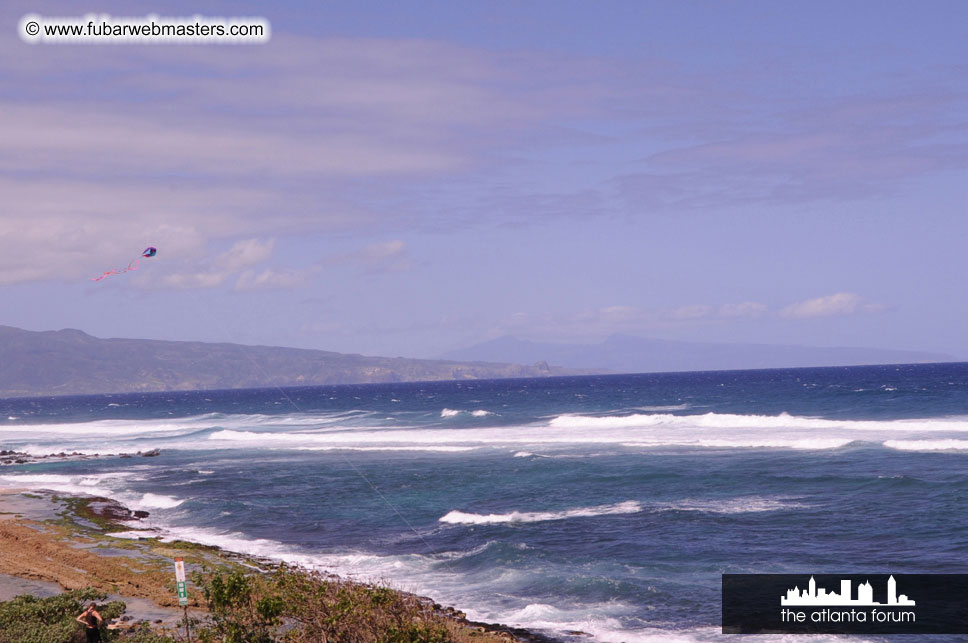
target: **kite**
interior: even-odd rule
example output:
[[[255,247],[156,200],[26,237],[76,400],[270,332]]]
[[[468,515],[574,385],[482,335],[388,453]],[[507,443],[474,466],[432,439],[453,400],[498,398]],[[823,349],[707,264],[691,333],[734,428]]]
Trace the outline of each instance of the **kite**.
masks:
[[[126,268],[110,270],[97,277],[90,279],[93,281],[99,281],[111,275],[120,274],[130,271],[137,270],[140,262],[140,258],[149,258],[155,256],[157,252],[157,248],[149,246],[142,252],[140,257],[130,262]]]

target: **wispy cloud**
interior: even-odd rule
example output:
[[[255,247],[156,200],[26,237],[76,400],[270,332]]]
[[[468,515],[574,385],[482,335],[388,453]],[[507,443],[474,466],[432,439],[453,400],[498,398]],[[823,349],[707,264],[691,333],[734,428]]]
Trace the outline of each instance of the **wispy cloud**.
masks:
[[[165,255],[202,260],[212,247],[241,236],[314,234],[323,231],[407,224],[415,214],[385,204],[416,179],[447,179],[478,165],[489,151],[514,142],[519,134],[563,114],[579,114],[598,98],[588,87],[580,92],[552,57],[537,53],[501,53],[430,40],[317,38],[279,33],[265,46],[247,48],[177,47],[130,48],[122,58],[112,47],[31,47],[14,38],[0,38],[0,79],[19,88],[16,100],[0,97],[0,187],[5,197],[0,239],[0,284],[54,278],[78,279],[108,263],[124,260],[126,249],[156,243],[162,230],[182,231],[164,239]],[[202,287],[226,281],[220,273],[181,272],[168,278],[169,285]],[[385,260],[383,269],[406,269],[405,260]],[[73,242],[70,261],[65,256],[59,238]],[[359,188],[365,179],[380,179],[365,190]],[[265,275],[264,283],[280,281],[279,274]],[[102,75],[112,78],[106,91]]]
[[[724,304],[719,307],[719,314],[723,319],[746,318],[758,318],[767,314],[769,310],[766,305],[758,302],[747,301],[733,304]]]
[[[845,292],[796,302],[785,307],[778,312],[779,316],[788,319],[806,319],[876,313],[886,309],[883,305],[867,301],[858,294]]]
[[[292,269],[284,270],[268,268],[261,271],[247,270],[240,274],[234,286],[234,290],[241,292],[259,290],[272,290],[289,289],[304,285],[309,281],[313,274],[319,271],[318,267],[315,266],[303,269]]]
[[[629,204],[654,209],[696,209],[756,203],[788,204],[808,202],[850,200],[896,191],[907,181],[935,172],[968,168],[968,143],[964,143],[965,123],[955,115],[968,107],[968,95],[939,88],[906,87],[882,96],[859,95],[827,100],[819,97],[798,108],[773,107],[773,112],[760,114],[761,124],[746,124],[739,120],[727,123],[702,142],[671,146],[642,160],[643,170],[616,178],[615,189]]]
[[[574,312],[569,315],[541,313],[515,312],[487,332],[491,336],[519,333],[527,335],[568,340],[586,339],[590,337],[601,337],[616,333],[648,333],[688,325],[733,322],[756,318],[770,314],[768,307],[755,301],[742,303],[718,305],[696,304],[665,308],[647,308],[625,305],[616,305]]]
[[[270,259],[275,243],[274,239],[249,239],[236,242],[230,249],[217,256],[211,261],[191,272],[173,273],[165,275],[160,281],[162,286],[175,289],[201,289],[218,287],[225,283],[229,278],[241,271],[264,262]],[[247,271],[239,280],[247,284],[255,284],[260,282],[252,271]],[[264,277],[261,282],[268,283],[274,280],[270,277]]]
[[[510,315],[488,331],[489,337],[518,333],[523,335],[564,340],[585,340],[617,333],[646,334],[690,327],[742,323],[767,320],[782,321],[877,313],[887,309],[883,305],[872,302],[854,293],[838,293],[833,295],[797,302],[781,308],[772,308],[763,303],[750,301],[715,305],[695,304],[666,308],[646,308],[624,305],[617,305],[575,312],[569,315],[517,312]]]
[[[964,119],[968,96],[929,80],[898,84],[876,95],[822,94],[802,100],[758,94],[755,87],[787,86],[791,71],[741,68],[713,77],[687,70],[667,59],[620,59],[556,52],[494,50],[424,39],[308,37],[278,32],[261,47],[131,47],[120,57],[115,47],[32,47],[11,36],[0,38],[0,79],[18,94],[0,98],[0,192],[5,196],[0,225],[0,284],[47,279],[78,279],[126,258],[130,248],[165,243],[164,256],[198,260],[238,237],[299,236],[350,229],[397,236],[418,227],[467,226],[484,222],[520,226],[566,218],[619,215],[634,217],[752,203],[784,204],[865,197],[890,191],[911,178],[968,166]],[[294,281],[277,265],[252,273],[238,287]],[[183,286],[229,282],[211,270],[172,274]],[[406,259],[373,260],[373,271],[407,269]],[[3,6],[0,15],[13,25],[20,14]],[[585,165],[563,169],[563,157]],[[564,143],[567,155],[551,153]]]
[[[405,242],[401,240],[391,240],[384,242],[371,244],[352,252],[330,256],[322,261],[320,265],[355,267],[369,274],[376,274],[407,271],[412,268],[413,262],[407,250]]]

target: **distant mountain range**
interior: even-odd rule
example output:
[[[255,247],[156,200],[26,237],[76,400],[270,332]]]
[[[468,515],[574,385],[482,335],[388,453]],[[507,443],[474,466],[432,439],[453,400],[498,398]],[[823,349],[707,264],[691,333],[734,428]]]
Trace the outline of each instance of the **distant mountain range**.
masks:
[[[833,366],[957,361],[954,357],[943,354],[861,348],[830,348],[788,345],[702,343],[649,339],[625,335],[614,335],[597,344],[565,344],[536,342],[505,336],[464,349],[450,352],[443,356],[447,359],[479,361],[514,361],[527,363],[541,361],[567,368],[604,370],[627,373]]]
[[[315,350],[231,344],[130,339],[100,339],[77,330],[35,332],[0,325],[0,397],[247,388],[380,382],[528,377],[580,374],[584,372],[551,367],[546,364],[528,365],[373,357]]]
[[[438,360],[375,357],[315,350],[237,344],[128,339],[99,339],[76,329],[36,332],[0,325],[0,397],[300,386],[360,383],[537,377],[611,372],[620,373],[713,370],[956,361],[950,356],[941,354],[856,348],[823,348],[802,346],[676,342],[615,335],[598,344],[562,344],[533,342],[507,336],[450,353]]]

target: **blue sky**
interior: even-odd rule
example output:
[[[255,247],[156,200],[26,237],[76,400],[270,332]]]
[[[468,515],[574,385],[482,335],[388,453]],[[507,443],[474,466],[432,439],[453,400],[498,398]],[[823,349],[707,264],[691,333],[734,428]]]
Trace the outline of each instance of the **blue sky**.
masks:
[[[74,3],[13,2],[0,9],[0,187],[0,323],[38,330],[72,327],[100,336],[262,343],[372,354],[428,357],[504,334],[547,341],[594,342],[614,333],[681,340],[863,346],[938,351],[968,359],[964,278],[968,241],[968,5],[963,2],[560,2],[165,3],[164,15],[263,16],[273,25],[272,41],[264,45],[28,45],[15,32],[23,14],[141,16],[152,11],[146,4],[108,2],[79,11]],[[159,251],[137,271],[92,283],[90,277],[126,264],[149,244]]]

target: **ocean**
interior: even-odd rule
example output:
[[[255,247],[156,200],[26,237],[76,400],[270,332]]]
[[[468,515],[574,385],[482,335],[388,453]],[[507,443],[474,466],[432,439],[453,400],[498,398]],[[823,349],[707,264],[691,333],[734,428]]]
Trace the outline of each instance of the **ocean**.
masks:
[[[968,363],[527,379],[112,395],[0,400],[0,447],[39,455],[76,451],[101,457],[85,460],[46,461],[0,468],[0,485],[106,496],[151,513],[128,537],[149,526],[165,535],[322,568],[363,580],[383,580],[466,611],[472,619],[526,627],[559,637],[583,641],[734,640],[720,633],[720,590],[722,573],[968,573]],[[119,457],[158,448],[158,457]]]

